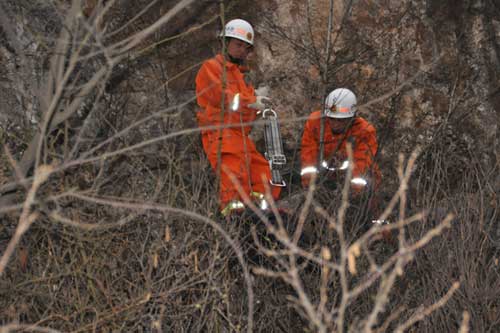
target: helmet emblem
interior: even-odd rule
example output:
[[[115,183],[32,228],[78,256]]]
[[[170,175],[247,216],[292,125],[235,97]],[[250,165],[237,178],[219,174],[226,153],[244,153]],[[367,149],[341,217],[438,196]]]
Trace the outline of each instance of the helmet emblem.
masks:
[[[241,36],[245,36],[246,30],[242,28],[236,28],[235,27],[234,32],[237,34]]]

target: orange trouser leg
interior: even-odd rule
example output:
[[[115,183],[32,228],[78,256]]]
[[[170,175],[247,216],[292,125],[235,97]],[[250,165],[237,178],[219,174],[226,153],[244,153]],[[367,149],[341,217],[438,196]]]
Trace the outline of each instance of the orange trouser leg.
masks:
[[[244,191],[248,193],[248,174],[245,167],[244,154],[228,153],[227,152],[220,155],[221,161],[221,166],[219,184],[219,197],[221,210],[225,208],[228,203],[233,200],[240,200],[240,196],[237,189],[237,185],[232,181],[230,174],[236,178],[235,180],[236,184],[241,184]],[[213,142],[214,138],[207,135],[202,135],[203,148],[214,172],[217,170],[217,154],[219,147],[216,143]],[[235,142],[236,146],[240,142]]]
[[[221,157],[220,193],[220,200],[221,208],[224,208],[230,201],[235,200],[243,201],[238,191],[238,187],[241,187],[242,192],[248,194],[252,191],[249,179],[249,173],[247,169],[247,162],[245,161],[244,154],[237,154],[223,153]]]
[[[243,192],[250,196],[251,192],[258,192],[264,194],[266,193],[266,186],[270,186],[273,198],[277,200],[280,194],[281,188],[269,184],[269,179],[271,179],[271,174],[268,162],[256,149],[252,141],[247,141],[246,150],[248,154],[233,152],[225,152],[221,153],[220,195],[220,205],[222,210],[226,205],[233,200],[243,201],[238,191],[239,185]],[[209,144],[209,138],[204,136],[203,139],[203,146],[213,170],[217,170],[217,150],[212,148]],[[236,146],[243,146],[243,142],[239,142],[235,139],[233,143]]]
[[[270,186],[272,195],[274,200],[278,200],[282,188],[269,185],[269,179],[271,179],[269,165],[266,159],[256,151],[249,155],[248,162],[245,158],[244,154],[238,154],[222,153],[221,158],[220,191],[220,206],[222,210],[227,204],[233,200],[237,200],[244,201],[241,197],[238,191],[239,186],[245,194],[249,195],[253,192],[266,193],[266,186]],[[216,161],[209,160],[213,168],[216,169]]]
[[[281,191],[280,187],[270,185],[271,174],[268,162],[262,155],[254,150],[247,155],[249,159],[245,159],[244,153],[240,155],[234,154],[222,154],[221,188],[220,197],[221,203],[221,207],[223,207],[232,200],[238,200],[243,201],[237,190],[237,186],[241,186],[243,192],[250,196],[252,192],[266,193],[266,186],[270,187],[272,196],[274,200],[278,199]],[[233,174],[237,182],[236,183],[231,179],[230,174]]]
[[[259,193],[266,194],[266,187],[269,186],[270,187],[272,196],[274,200],[278,199],[281,191],[281,187],[272,186],[269,181],[271,178],[271,172],[269,167],[269,163],[261,154],[255,151],[251,154],[251,160],[250,175],[252,186],[252,190]]]

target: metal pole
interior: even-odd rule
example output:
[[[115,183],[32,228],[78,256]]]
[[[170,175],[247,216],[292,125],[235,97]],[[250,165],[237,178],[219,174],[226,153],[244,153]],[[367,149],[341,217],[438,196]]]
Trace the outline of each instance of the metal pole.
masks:
[[[225,14],[224,1],[220,0],[220,15],[223,32],[222,43],[222,49],[221,53],[223,57],[222,70],[222,88],[221,105],[220,124],[223,124],[224,120],[225,106],[225,93],[227,77],[226,68],[226,38],[224,37],[225,25]],[[222,136],[223,128],[217,128],[217,137],[218,141],[217,146],[217,155],[216,172],[217,186],[219,186],[221,174],[221,160],[222,140]],[[222,189],[218,188],[219,192]]]
[[[327,94],[328,71],[331,54],[331,37],[333,26],[333,9],[334,1],[330,0],[330,8],[329,15],[327,37],[326,52],[325,64],[323,72],[323,78],[324,92],[321,111],[320,128],[320,136],[319,140],[320,144],[318,158],[317,163],[317,167],[319,171],[319,169],[324,158],[324,143],[325,121],[324,113],[325,105],[325,101]]]

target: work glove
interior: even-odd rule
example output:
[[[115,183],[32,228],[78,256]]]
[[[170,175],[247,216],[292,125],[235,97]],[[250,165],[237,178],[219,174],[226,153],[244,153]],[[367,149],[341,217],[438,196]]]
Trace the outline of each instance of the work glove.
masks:
[[[270,98],[264,95],[257,95],[256,98],[256,102],[249,104],[248,105],[249,108],[255,109],[261,111],[265,109],[266,109],[266,104],[268,104],[271,102]]]
[[[267,86],[262,86],[256,89],[255,90],[255,95],[258,96],[269,96],[269,87]]]

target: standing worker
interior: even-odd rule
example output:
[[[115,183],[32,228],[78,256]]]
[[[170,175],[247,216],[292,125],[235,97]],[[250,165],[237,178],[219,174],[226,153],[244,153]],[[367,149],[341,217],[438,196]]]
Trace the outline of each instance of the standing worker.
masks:
[[[371,190],[376,190],[380,184],[381,178],[380,171],[374,159],[378,147],[375,128],[365,119],[356,115],[356,97],[353,92],[345,88],[340,88],[332,91],[326,98],[324,112],[318,111],[313,112],[308,119],[303,134],[301,148],[301,161],[302,165],[301,174],[303,186],[308,186],[312,173],[322,175],[333,180],[338,180],[338,174],[346,171],[349,165],[346,147],[348,142],[352,144],[353,157],[351,189],[355,195]],[[323,140],[324,157],[323,161],[318,161],[321,140]],[[324,134],[322,139],[320,131],[322,117],[324,117]],[[320,178],[319,181],[325,180]]]
[[[221,212],[225,217],[236,211],[242,211],[245,207],[243,200],[237,191],[238,186],[264,210],[268,204],[264,198],[265,189],[271,178],[271,174],[268,161],[257,151],[254,143],[249,136],[251,129],[251,123],[256,119],[258,110],[264,110],[268,92],[266,87],[254,90],[253,86],[245,81],[245,73],[249,71],[245,66],[245,62],[249,54],[253,51],[254,37],[254,30],[248,22],[240,19],[228,21],[220,37],[225,39],[228,54],[220,54],[204,62],[196,77],[196,86],[197,102],[201,109],[197,114],[198,123],[201,128],[202,141],[203,147],[213,170],[217,171],[219,154],[220,154],[220,202]],[[272,199],[278,199],[281,187],[271,186]],[[233,182],[230,175],[234,176],[238,182]]]

